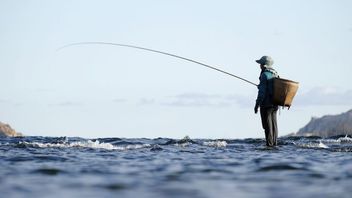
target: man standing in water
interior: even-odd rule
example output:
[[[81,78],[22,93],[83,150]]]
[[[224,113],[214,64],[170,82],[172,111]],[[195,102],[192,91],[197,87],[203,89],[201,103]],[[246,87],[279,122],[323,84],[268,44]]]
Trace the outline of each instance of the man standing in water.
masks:
[[[265,131],[266,145],[271,147],[277,145],[278,128],[277,125],[277,114],[278,106],[273,104],[272,97],[273,99],[273,78],[278,77],[278,73],[272,68],[273,63],[273,59],[269,56],[264,56],[260,59],[255,61],[260,64],[261,72],[259,78],[260,82],[258,86],[258,94],[255,105],[254,112],[257,113],[260,107],[260,111],[262,126]]]

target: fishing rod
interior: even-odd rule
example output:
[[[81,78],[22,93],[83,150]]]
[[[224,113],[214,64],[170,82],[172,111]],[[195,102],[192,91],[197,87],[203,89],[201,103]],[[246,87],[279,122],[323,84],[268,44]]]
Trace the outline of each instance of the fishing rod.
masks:
[[[77,43],[72,43],[61,47],[56,50],[57,51],[59,51],[65,48],[73,46],[82,45],[111,45],[116,46],[133,48],[143,50],[161,54],[170,56],[188,61],[194,63],[198,64],[203,66],[217,71],[231,76],[246,82],[253,85],[257,87],[257,84],[254,83],[248,80],[233,74],[217,68],[200,62],[187,58],[177,55],[169,53],[156,50],[143,47],[136,46],[132,45],[123,44],[106,42],[79,42]]]

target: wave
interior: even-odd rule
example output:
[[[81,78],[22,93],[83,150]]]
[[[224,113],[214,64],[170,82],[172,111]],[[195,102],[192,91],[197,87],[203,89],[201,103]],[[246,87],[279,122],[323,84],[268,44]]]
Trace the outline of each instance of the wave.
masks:
[[[33,173],[37,173],[45,175],[56,175],[62,173],[66,172],[65,171],[60,169],[54,168],[41,168],[37,169],[31,172]]]
[[[225,147],[227,146],[227,142],[226,141],[222,141],[219,140],[215,141],[209,141],[203,142],[203,145],[206,146],[221,148],[221,147]]]
[[[175,143],[174,146],[181,147],[186,147],[192,145],[192,143],[190,142],[187,142],[183,143]]]
[[[345,137],[340,137],[338,140],[341,142],[351,142],[352,144],[352,138],[351,138],[346,135]]]
[[[77,137],[36,137],[32,137],[5,139],[0,139],[0,145],[5,147],[12,146],[19,148],[33,147],[36,148],[89,148],[93,149],[116,150],[120,151],[129,150],[148,148],[152,151],[160,151],[169,146],[182,147],[180,148],[189,147],[195,148],[199,146],[205,147],[222,148],[226,148],[239,146],[242,148],[246,148],[246,144],[250,150],[251,146],[265,145],[265,138],[230,139],[192,139],[187,136],[181,139],[160,138],[152,139],[138,138],[134,139],[122,138],[109,138],[85,139]],[[288,146],[293,145],[302,148],[315,148],[328,149],[331,151],[341,148],[348,151],[352,150],[351,146],[352,142],[352,138],[346,135],[344,136],[339,136],[326,138],[316,137],[284,137],[278,139],[280,146]]]
[[[330,147],[328,146],[321,141],[319,141],[319,143],[314,142],[300,143],[302,142],[295,143],[297,142],[293,142],[293,144],[299,147],[306,148],[321,148],[326,149]]]
[[[88,140],[86,141],[79,141],[68,143],[50,143],[30,142],[19,142],[18,146],[24,146],[40,148],[90,148],[95,149],[116,150],[122,150],[120,151],[127,150],[139,149],[144,148],[151,147],[151,145],[149,144],[139,144],[123,146],[113,146],[115,145],[109,143],[99,142],[99,140],[91,141],[93,140]]]
[[[303,170],[307,170],[306,168],[302,167],[297,167],[293,165],[289,164],[272,164],[274,165],[270,165],[262,167],[258,169],[257,168],[257,172],[261,172],[278,171],[290,171]]]
[[[325,139],[321,139],[322,142],[330,144],[338,143],[342,143],[347,144],[352,143],[352,138],[351,138],[346,135],[345,137],[338,137],[337,139],[331,138]]]

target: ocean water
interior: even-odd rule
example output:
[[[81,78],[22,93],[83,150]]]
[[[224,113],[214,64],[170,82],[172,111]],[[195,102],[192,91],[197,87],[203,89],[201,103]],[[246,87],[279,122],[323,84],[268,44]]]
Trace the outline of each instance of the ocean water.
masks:
[[[133,198],[140,197],[276,197],[352,197],[352,138],[347,136],[324,138],[317,137],[295,137],[279,138],[279,146],[272,148],[266,148],[264,139],[191,139],[187,137],[183,139],[170,139],[166,138],[146,139],[105,138],[97,139],[87,139],[71,137],[42,137],[0,138],[0,197],[129,197]]]

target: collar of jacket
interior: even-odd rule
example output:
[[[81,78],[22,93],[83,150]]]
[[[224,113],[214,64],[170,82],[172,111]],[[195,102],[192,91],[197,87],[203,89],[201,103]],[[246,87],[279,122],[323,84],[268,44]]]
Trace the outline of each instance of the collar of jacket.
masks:
[[[270,67],[266,67],[263,72],[267,71],[272,73],[277,74],[277,72],[274,68]]]

